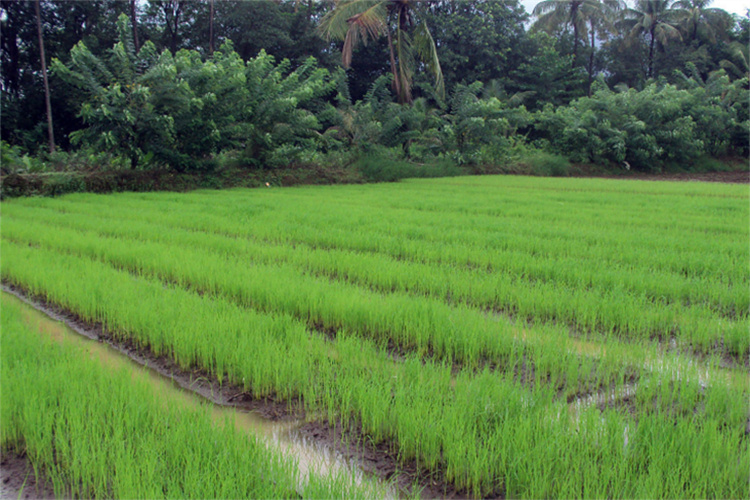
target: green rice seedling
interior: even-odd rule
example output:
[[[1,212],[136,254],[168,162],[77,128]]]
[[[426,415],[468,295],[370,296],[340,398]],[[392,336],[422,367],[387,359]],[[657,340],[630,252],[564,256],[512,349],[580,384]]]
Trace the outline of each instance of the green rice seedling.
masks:
[[[260,394],[303,403],[308,412],[337,426],[361,428],[368,440],[389,447],[402,460],[444,478],[470,495],[652,497],[747,496],[744,426],[747,418],[747,371],[699,359],[693,351],[720,354],[738,367],[747,351],[748,297],[748,192],[742,187],[503,177],[411,182],[388,186],[362,186],[168,194],[77,195],[59,199],[17,200],[4,205],[2,278],[91,320],[103,322],[117,336]],[[569,411],[579,398],[606,402]],[[634,394],[607,402],[637,381]]]
[[[242,497],[267,498],[307,496],[316,497],[365,497],[366,491],[339,475],[322,478],[312,475],[302,481],[292,460],[269,450],[261,441],[238,434],[228,422],[217,426],[206,407],[186,408],[156,392],[143,378],[134,378],[131,368],[112,369],[80,347],[66,342],[58,327],[48,320],[37,320],[17,301],[2,295],[2,426],[0,445],[5,453],[25,454],[38,476],[45,476],[53,485],[56,497],[109,498],[237,498]]]

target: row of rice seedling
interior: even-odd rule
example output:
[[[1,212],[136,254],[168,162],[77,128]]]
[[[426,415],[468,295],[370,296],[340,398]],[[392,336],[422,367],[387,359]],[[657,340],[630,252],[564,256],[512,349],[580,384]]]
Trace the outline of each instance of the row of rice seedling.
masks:
[[[397,364],[386,353],[360,338],[342,333],[328,342],[285,314],[259,314],[209,295],[202,296],[112,268],[98,262],[4,241],[2,278],[92,321],[101,321],[118,336],[175,358],[182,367],[198,367],[260,393],[274,393],[286,399],[302,398],[311,415],[357,425],[375,442],[390,441],[403,460],[417,460],[421,467],[442,471],[449,481],[476,496],[495,493],[516,497],[572,496],[723,497],[747,496],[748,441],[744,433],[747,387],[739,391],[716,379],[702,390],[695,371],[685,364],[680,374],[662,370],[649,375],[650,390],[629,409],[587,407],[571,419],[565,402],[542,377],[531,387],[518,381],[512,370],[450,373],[452,367],[410,357]]]
[[[246,199],[226,206],[213,202],[180,205],[176,202],[158,201],[162,214],[169,223],[237,235],[237,224],[243,224],[243,233],[285,241],[292,237],[321,246],[385,252],[401,258],[416,258],[433,262],[442,261],[485,268],[512,271],[502,257],[504,252],[532,254],[540,261],[522,272],[536,279],[564,279],[567,266],[558,266],[561,256],[564,263],[571,258],[597,259],[603,266],[580,269],[572,279],[579,284],[581,275],[589,283],[597,283],[586,274],[615,265],[629,269],[658,271],[666,266],[667,273],[690,278],[707,275],[714,279],[721,277],[728,285],[747,276],[737,272],[748,252],[735,235],[714,236],[709,240],[700,232],[671,229],[668,238],[654,229],[629,231],[606,219],[607,212],[600,214],[596,226],[588,228],[579,219],[561,227],[531,213],[525,215],[536,222],[530,225],[525,218],[511,224],[508,217],[486,217],[483,222],[470,220],[448,212],[415,216],[404,209],[395,214],[370,208],[357,212],[351,206],[343,219],[336,211],[339,204],[290,200],[285,197],[283,205],[269,207],[267,202]],[[114,206],[97,208],[121,217],[126,214],[139,217],[144,207],[143,200],[125,197],[111,202]],[[74,200],[66,201],[64,210],[90,211],[90,197],[77,207]],[[606,231],[613,231],[614,241],[602,240]],[[560,234],[567,230],[572,233],[568,240],[560,240]],[[530,235],[538,226],[545,229],[542,235]],[[742,232],[741,217],[736,217],[734,223]],[[651,295],[660,296],[663,291],[658,285]],[[651,235],[651,245],[644,241],[644,235]],[[685,240],[679,247],[674,247],[674,241]],[[440,253],[431,243],[440,242]],[[554,261],[552,265],[544,265],[545,259]],[[418,236],[430,235],[431,239],[414,238]],[[363,224],[367,225],[367,232],[360,231]],[[175,208],[174,215],[163,214]],[[431,231],[438,226],[442,231]],[[449,223],[455,219],[455,228]]]
[[[501,274],[508,278],[512,277],[522,285],[526,283],[542,286],[558,286],[581,289],[594,293],[614,289],[640,300],[668,305],[677,302],[683,305],[704,304],[717,312],[731,316],[745,314],[750,301],[750,293],[743,284],[730,285],[713,277],[709,278],[687,279],[679,273],[659,273],[646,268],[636,268],[606,267],[595,276],[584,272],[588,269],[581,266],[581,256],[563,260],[537,256],[539,250],[532,252],[515,251],[496,254],[496,259],[503,261],[503,269],[493,268],[494,273],[489,273],[484,269],[456,269],[456,271],[467,271],[474,278],[482,279],[483,275]],[[139,236],[150,233],[149,237],[159,237],[160,226],[174,227],[165,223],[159,215],[157,206],[150,211],[150,219],[141,221],[132,221],[124,228],[114,223],[121,217],[99,217],[93,219],[87,214],[84,220],[74,219],[57,212],[27,210],[23,212],[11,211],[13,215],[22,218],[44,218],[56,224],[85,228],[92,228],[112,234],[124,234],[133,235],[136,230]],[[372,254],[333,247],[324,250],[346,252],[366,259]],[[242,230],[244,223],[236,222],[235,235],[256,239],[253,234]],[[314,248],[314,245],[302,242],[294,242],[295,246]],[[450,264],[423,264],[432,267],[455,267]],[[380,258],[395,260],[391,255],[375,255]],[[408,261],[421,265],[421,261]]]
[[[260,237],[285,242],[303,241],[319,246],[383,252],[395,257],[472,266],[520,276],[526,279],[560,282],[567,285],[604,288],[616,287],[654,299],[700,302],[705,296],[715,307],[717,291],[731,287],[733,293],[728,297],[724,293],[722,299],[740,298],[734,309],[744,312],[747,301],[747,273],[742,272],[742,264],[747,258],[747,249],[740,238],[734,236],[706,239],[702,233],[672,230],[666,240],[660,232],[648,231],[655,236],[656,248],[645,246],[641,240],[642,231],[629,232],[601,217],[600,225],[615,227],[618,240],[604,244],[601,235],[606,229],[580,227],[580,222],[568,225],[574,239],[566,242],[559,239],[559,234],[567,229],[537,221],[533,224],[521,220],[512,226],[505,217],[489,218],[493,225],[479,226],[463,219],[464,230],[454,231],[447,222],[456,215],[439,213],[439,221],[424,218],[408,224],[400,213],[395,219],[387,214],[348,211],[346,217],[335,214],[335,203],[313,205],[285,202],[259,212],[256,207],[270,205],[263,200],[245,199],[227,206],[216,203],[178,205],[174,202],[157,201],[158,207],[146,207],[144,201],[127,198],[108,202],[112,207],[97,207],[98,212],[119,217],[144,218],[148,221],[161,220],[172,225],[242,236]],[[63,203],[62,210],[90,212],[91,202],[77,203],[75,198],[64,202],[49,201],[44,204]],[[710,264],[721,266],[702,278],[690,272],[691,267]],[[651,261],[657,257],[667,261],[674,269],[658,271]],[[673,241],[687,236],[686,248],[668,250]],[[410,230],[433,235],[431,240],[408,238]],[[619,263],[615,260],[628,253],[633,254],[629,263]],[[596,260],[601,266],[581,266],[583,259]],[[528,233],[538,226],[546,229],[544,234],[535,236]],[[736,222],[745,233],[741,217],[735,217]]]
[[[39,331],[40,325],[25,312],[23,304],[2,294],[2,349],[0,353],[3,388],[0,394],[0,446],[4,454],[23,455],[30,461],[36,474],[52,484],[56,498],[273,498],[316,497],[365,498],[366,494],[342,476],[321,477],[311,475],[302,481],[292,458],[285,458],[270,450],[260,441],[238,433],[229,422],[213,422],[207,407],[189,408],[173,400],[165,399],[144,378],[134,378],[132,369],[120,367],[114,371],[78,346],[57,340]]]
[[[421,349],[436,350],[438,355],[474,362],[481,351],[495,356],[497,329],[486,325],[498,321],[463,305],[513,313],[531,321],[555,320],[585,331],[626,332],[626,337],[673,336],[695,349],[711,352],[721,341],[725,352],[738,358],[750,350],[750,339],[746,334],[750,321],[745,317],[739,320],[720,318],[704,307],[654,304],[614,290],[604,294],[584,289],[563,287],[541,283],[528,284],[503,274],[399,261],[373,255],[263,244],[197,232],[188,233],[159,226],[153,227],[135,223],[123,227],[90,217],[81,216],[70,220],[73,226],[93,227],[106,234],[125,234],[129,237],[100,237],[98,232],[73,231],[31,220],[10,220],[5,223],[4,236],[18,241],[42,243],[53,248],[83,253],[140,271],[146,271],[211,292],[219,290],[248,304],[268,310],[283,310],[327,328],[345,327],[381,336],[407,347],[415,345],[408,339],[416,335],[427,340],[415,346]],[[447,342],[465,342],[452,331],[451,322],[460,324],[469,342],[481,342],[475,349],[446,346],[434,337],[444,331]],[[346,279],[352,285],[299,275],[299,268],[324,276]],[[295,290],[281,295],[268,291],[286,288]],[[412,318],[423,316],[422,325],[413,325]],[[327,305],[316,307],[323,296],[327,298]],[[429,297],[407,295],[403,292],[415,292]],[[374,288],[376,292],[360,289],[357,285]],[[454,306],[442,304],[449,297]],[[414,308],[429,312],[418,315]],[[476,332],[466,326],[477,324]]]
[[[539,357],[528,351],[538,350],[555,359],[537,360],[534,371],[555,388],[562,389],[567,397],[589,391],[614,380],[631,378],[638,366],[621,362],[621,358],[611,356],[599,360],[588,354],[580,354],[564,329],[545,328],[535,337],[510,323],[463,307],[452,307],[435,300],[394,294],[385,296],[345,284],[322,281],[314,277],[301,276],[293,269],[285,269],[278,266],[241,265],[236,261],[181,246],[150,243],[69,232],[61,229],[42,231],[39,225],[29,225],[23,229],[6,222],[3,234],[4,240],[37,245],[41,243],[55,252],[62,250],[95,258],[138,275],[156,277],[202,293],[224,296],[235,303],[271,313],[280,312],[292,315],[311,326],[334,332],[341,329],[373,339],[382,346],[396,345],[403,351],[426,355],[450,364],[457,363],[472,367],[482,363],[507,367],[513,358]]]

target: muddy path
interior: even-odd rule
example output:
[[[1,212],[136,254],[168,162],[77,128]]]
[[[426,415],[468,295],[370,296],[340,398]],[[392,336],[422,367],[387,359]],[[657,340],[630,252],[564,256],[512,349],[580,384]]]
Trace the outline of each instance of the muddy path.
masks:
[[[61,322],[78,334],[92,340],[106,344],[123,356],[171,381],[183,390],[191,392],[223,408],[232,408],[241,412],[251,412],[266,420],[293,428],[294,438],[304,447],[318,448],[323,455],[335,456],[335,460],[348,465],[364,476],[390,483],[389,490],[395,496],[412,495],[419,490],[421,498],[467,498],[437,474],[429,476],[419,472],[415,464],[398,463],[396,445],[384,443],[375,447],[357,427],[343,429],[341,425],[306,415],[301,401],[282,401],[273,397],[259,398],[237,386],[221,384],[206,372],[199,370],[183,370],[166,356],[156,356],[127,342],[118,342],[101,325],[83,321],[76,315],[36,297],[32,297],[19,288],[3,282],[2,289],[53,320]],[[20,467],[31,468],[24,457],[12,456],[3,458],[16,465],[8,469],[17,478],[24,474]],[[18,498],[19,491],[3,488],[2,498]],[[47,497],[51,491],[41,488],[38,493],[25,498]],[[2,465],[4,480],[7,466]],[[19,482],[15,478],[8,483]]]

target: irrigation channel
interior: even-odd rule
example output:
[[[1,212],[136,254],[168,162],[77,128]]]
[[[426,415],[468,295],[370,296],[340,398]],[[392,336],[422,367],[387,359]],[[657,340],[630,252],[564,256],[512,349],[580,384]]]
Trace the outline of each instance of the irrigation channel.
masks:
[[[372,490],[373,497],[396,498],[404,496],[404,492],[395,487],[392,483],[384,481],[362,470],[355,459],[346,457],[325,443],[309,436],[303,429],[305,423],[303,419],[287,416],[280,419],[267,418],[256,411],[239,409],[233,406],[222,404],[200,380],[187,381],[148,365],[148,361],[138,356],[133,356],[124,349],[100,340],[95,333],[82,328],[61,315],[30,300],[3,285],[2,290],[2,305],[13,303],[22,310],[27,323],[41,335],[54,341],[71,345],[111,370],[129,369],[133,380],[147,381],[154,391],[162,400],[186,409],[195,408],[205,404],[209,404],[212,420],[221,426],[230,421],[240,433],[260,438],[271,448],[295,459],[299,468],[301,482],[310,474],[326,477],[340,474],[353,479],[358,486]],[[11,498],[21,498],[19,492],[0,484],[0,499]]]

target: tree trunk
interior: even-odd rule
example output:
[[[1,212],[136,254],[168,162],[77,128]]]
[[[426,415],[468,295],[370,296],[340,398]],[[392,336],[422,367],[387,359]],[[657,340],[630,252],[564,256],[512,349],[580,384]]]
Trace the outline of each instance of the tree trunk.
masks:
[[[209,55],[212,55],[214,51],[214,0],[210,0],[210,8],[209,31]]]
[[[7,62],[3,60],[2,72],[7,88],[13,95],[17,96],[20,90],[19,82],[20,78],[19,66],[20,56],[18,45],[18,28],[19,18],[23,16],[17,10],[18,6],[8,1],[1,1],[0,7],[5,11],[6,21],[3,27],[1,50],[7,55]]]
[[[574,30],[573,53],[572,65],[571,66],[573,69],[575,66],[577,57],[578,39],[579,35],[578,24],[574,22],[573,25]]]
[[[576,63],[577,56],[578,42],[579,37],[578,14],[579,8],[581,1],[574,1],[571,3],[570,20],[573,26],[574,33],[573,48],[573,58],[571,67],[574,68]]]
[[[130,5],[132,24],[133,35],[135,51],[138,52],[140,47],[138,36],[137,28],[136,5],[136,0],[130,0]]]
[[[37,26],[40,54],[42,72],[45,91],[45,98],[47,115],[48,129],[49,152],[54,154],[55,148],[51,103],[44,47],[43,38],[40,9],[40,0],[36,0],[34,4],[36,13]]]
[[[590,21],[591,31],[591,53],[589,59],[588,71],[589,75],[589,88],[588,92],[589,98],[591,95],[591,89],[593,81],[593,69],[594,65],[595,45],[595,25],[593,19]]]
[[[391,70],[393,77],[392,87],[399,97],[400,100],[401,94],[400,81],[398,71],[396,64],[394,50],[390,28],[386,26],[387,38],[390,54],[390,60]]]
[[[655,36],[655,30],[653,27],[650,32],[651,38],[650,42],[649,55],[649,59],[648,78],[654,78],[654,58]]]

